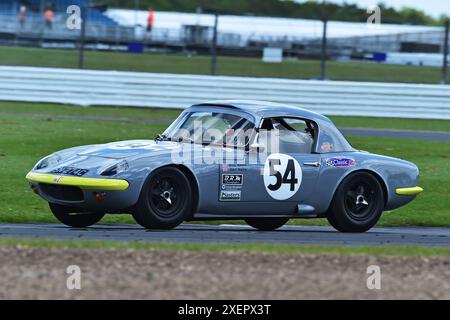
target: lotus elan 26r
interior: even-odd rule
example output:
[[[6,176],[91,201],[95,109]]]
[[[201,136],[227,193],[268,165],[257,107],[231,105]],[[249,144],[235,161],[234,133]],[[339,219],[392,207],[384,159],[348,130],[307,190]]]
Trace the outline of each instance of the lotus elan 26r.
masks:
[[[169,128],[154,140],[138,140],[77,147],[57,152],[39,161],[27,177],[33,191],[47,201],[53,214],[62,223],[72,227],[88,227],[100,221],[105,214],[132,214],[137,223],[148,229],[171,229],[186,221],[243,219],[251,226],[260,230],[276,230],[292,219],[303,218],[325,218],[340,232],[364,232],[375,226],[384,211],[396,209],[409,203],[423,190],[418,186],[419,172],[417,166],[410,162],[354,149],[328,118],[298,107],[253,101],[215,101],[192,106],[185,110]]]

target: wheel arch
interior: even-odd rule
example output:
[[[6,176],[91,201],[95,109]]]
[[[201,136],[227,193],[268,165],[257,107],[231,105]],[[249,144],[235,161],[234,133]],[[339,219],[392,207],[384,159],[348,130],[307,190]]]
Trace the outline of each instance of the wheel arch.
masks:
[[[372,175],[373,176],[377,179],[381,186],[383,191],[384,207],[386,207],[388,202],[388,190],[386,182],[384,180],[380,174],[372,170],[362,169],[364,170],[359,170],[355,172],[365,172]]]
[[[150,178],[155,171],[160,170],[166,168],[176,168],[183,172],[182,173],[186,175],[193,191],[193,202],[191,210],[191,219],[193,215],[194,215],[198,208],[199,202],[199,185],[194,173],[187,166],[179,164],[168,164],[156,168],[149,173],[146,177],[144,181],[146,181]],[[142,193],[142,188],[141,191]]]
[[[191,217],[194,215],[198,208],[199,200],[199,189],[198,182],[193,172],[187,166],[183,165],[169,165],[164,167],[174,167],[182,171],[186,176],[187,177],[193,191],[193,202],[191,212]]]

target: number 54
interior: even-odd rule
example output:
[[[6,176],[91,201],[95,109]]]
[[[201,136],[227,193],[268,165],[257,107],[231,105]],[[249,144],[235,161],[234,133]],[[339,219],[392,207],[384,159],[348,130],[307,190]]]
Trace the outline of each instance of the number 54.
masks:
[[[274,168],[281,165],[281,159],[270,159],[269,161],[270,171],[270,175],[275,177],[277,179],[276,183],[268,186],[269,190],[273,191],[277,191],[281,188],[282,184],[290,184],[290,190],[295,192],[295,187],[299,180],[296,178],[295,165],[293,160],[289,158],[284,175],[282,175],[279,171]]]

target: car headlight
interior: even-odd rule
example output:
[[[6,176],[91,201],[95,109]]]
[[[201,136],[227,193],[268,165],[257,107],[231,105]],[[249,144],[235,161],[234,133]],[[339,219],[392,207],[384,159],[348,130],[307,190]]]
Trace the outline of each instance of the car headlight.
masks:
[[[105,170],[100,174],[103,176],[112,176],[116,175],[120,173],[126,172],[129,168],[129,166],[128,162],[124,160],[117,164]]]
[[[45,169],[45,168],[54,166],[58,164],[62,161],[62,158],[58,155],[56,153],[45,158],[38,162],[38,163],[35,167],[36,170]]]

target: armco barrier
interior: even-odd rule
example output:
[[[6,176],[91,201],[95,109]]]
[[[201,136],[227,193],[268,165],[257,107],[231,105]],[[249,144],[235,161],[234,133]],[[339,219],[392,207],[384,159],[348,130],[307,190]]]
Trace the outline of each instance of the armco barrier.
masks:
[[[46,68],[0,66],[0,100],[13,101],[47,102],[82,105],[107,105],[140,107],[185,108],[193,104],[211,100],[228,99],[264,100],[296,105],[327,115],[342,115],[411,118],[432,119],[450,119],[450,86],[410,84],[303,80],[295,80],[268,78],[257,78],[145,73]]]

